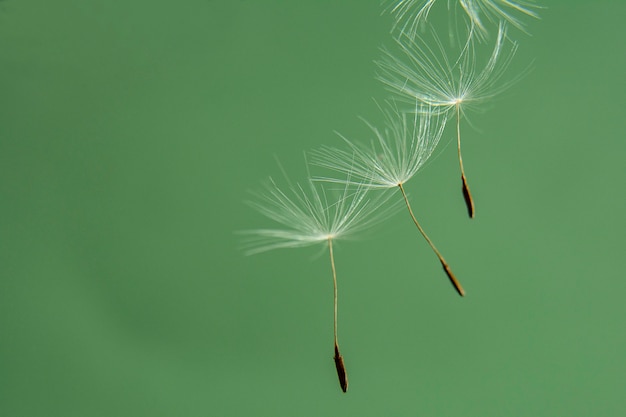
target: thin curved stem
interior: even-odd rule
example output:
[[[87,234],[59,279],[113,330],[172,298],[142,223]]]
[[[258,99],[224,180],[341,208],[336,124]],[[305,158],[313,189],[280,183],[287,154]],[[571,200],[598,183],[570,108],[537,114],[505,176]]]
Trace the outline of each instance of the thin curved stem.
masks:
[[[407,207],[410,215],[414,223],[440,261],[444,270],[450,281],[460,296],[464,296],[465,292],[460,283],[456,278],[451,269],[443,257],[434,244],[425,232],[416,218],[413,212],[409,202],[402,184],[398,184],[399,187]]]
[[[328,242],[330,255],[331,265],[333,277],[334,301],[333,306],[334,304],[334,342],[336,346],[338,343],[338,332],[337,327],[338,327],[337,323],[338,309],[337,307],[338,303],[338,294],[336,274],[332,242],[332,238],[328,238]]]
[[[464,170],[461,149],[460,119],[461,118],[460,107],[460,103],[456,103],[456,108],[457,130],[457,147],[459,163],[462,176],[461,175],[462,183],[462,190],[464,198],[468,211],[469,217],[473,219],[475,212],[475,208],[474,204]]]
[[[333,278],[334,300],[334,359],[337,372],[341,388],[344,393],[347,391],[348,385],[348,381],[347,374],[343,358],[339,351],[338,342],[338,322],[337,318],[338,314],[338,296],[336,272],[332,242],[332,238],[329,236],[328,241]]]

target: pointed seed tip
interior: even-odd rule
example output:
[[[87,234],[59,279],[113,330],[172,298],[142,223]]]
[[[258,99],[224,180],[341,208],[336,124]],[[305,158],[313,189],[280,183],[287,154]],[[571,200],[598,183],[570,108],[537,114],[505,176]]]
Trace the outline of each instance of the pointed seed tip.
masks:
[[[451,283],[459,295],[462,297],[465,295],[465,291],[460,283],[456,278],[448,264],[442,259],[440,259],[441,264],[443,268]]]
[[[475,210],[473,199],[465,176],[464,174],[461,175],[462,183],[462,191],[468,212],[470,218],[474,218]]]
[[[337,373],[341,389],[345,393],[347,392],[348,384],[348,380],[345,365],[342,357],[339,351],[337,344],[335,342],[335,354],[334,359]]]

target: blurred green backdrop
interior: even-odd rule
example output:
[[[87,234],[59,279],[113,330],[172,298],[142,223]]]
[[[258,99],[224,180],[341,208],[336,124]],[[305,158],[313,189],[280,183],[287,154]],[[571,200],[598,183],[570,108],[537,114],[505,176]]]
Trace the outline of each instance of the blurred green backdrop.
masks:
[[[271,225],[242,203],[263,177],[279,174],[274,155],[297,180],[304,178],[302,151],[338,141],[333,129],[355,138],[366,130],[357,115],[377,119],[372,98],[386,95],[374,76],[380,46],[389,43],[391,21],[376,1],[201,1],[7,0],[0,2],[0,416],[622,416],[626,407],[626,349],[623,265],[626,203],[623,130],[626,63],[626,2],[553,1],[530,26],[531,36],[518,35],[520,49],[513,73],[534,60],[534,70],[465,126],[464,159],[477,205],[477,219],[468,221],[461,196],[454,146],[447,146],[407,188],[421,220],[467,289],[466,299],[457,297],[405,213],[400,213],[364,239],[339,245],[336,250],[340,297],[340,340],[351,380],[348,394],[340,393],[332,361],[332,282],[327,258],[315,250],[284,250],[245,258],[234,231]]]

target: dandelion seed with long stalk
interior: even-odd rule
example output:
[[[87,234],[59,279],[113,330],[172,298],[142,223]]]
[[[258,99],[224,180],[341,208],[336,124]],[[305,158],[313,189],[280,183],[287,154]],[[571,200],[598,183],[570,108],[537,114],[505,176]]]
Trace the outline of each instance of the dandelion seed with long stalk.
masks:
[[[466,42],[460,46],[460,51],[455,60],[448,59],[448,53],[434,30],[431,30],[432,38],[432,46],[428,39],[421,37],[411,38],[404,36],[399,37],[396,42],[400,50],[400,57],[385,49],[383,59],[377,63],[380,69],[379,78],[389,90],[408,102],[416,101],[440,114],[452,114],[456,118],[457,150],[462,182],[462,190],[470,218],[475,216],[475,208],[464,168],[461,149],[461,119],[466,117],[466,111],[479,103],[494,97],[516,81],[519,77],[500,83],[517,50],[517,44],[506,40],[506,26],[501,22],[494,47],[484,67],[479,68],[475,42],[470,34]]]
[[[398,187],[413,222],[439,260],[447,276],[459,295],[463,296],[465,292],[441,253],[434,244],[418,221],[409,202],[404,186],[424,165],[436,147],[442,135],[445,126],[446,114],[438,114],[429,108],[409,114],[400,111],[394,107],[383,110],[386,128],[382,131],[368,123],[376,139],[369,147],[356,143],[340,135],[347,145],[349,149],[341,149],[330,147],[323,147],[312,152],[312,164],[345,174],[347,178],[322,177],[317,179],[329,182],[351,184],[365,184],[372,189],[389,189]]]
[[[271,178],[264,189],[250,205],[267,217],[283,226],[279,229],[261,229],[245,232],[249,237],[247,244],[247,254],[253,254],[280,248],[294,248],[322,244],[328,246],[333,283],[334,360],[341,389],[346,393],[348,386],[348,379],[343,357],[339,351],[337,324],[338,303],[337,278],[333,243],[338,240],[347,238],[374,225],[385,217],[394,206],[385,206],[386,196],[376,196],[372,198],[366,193],[367,188],[358,183],[355,187],[344,186],[340,195],[333,199],[326,197],[332,190],[328,191],[319,184],[308,179],[305,186],[289,184],[286,188],[279,187]]]

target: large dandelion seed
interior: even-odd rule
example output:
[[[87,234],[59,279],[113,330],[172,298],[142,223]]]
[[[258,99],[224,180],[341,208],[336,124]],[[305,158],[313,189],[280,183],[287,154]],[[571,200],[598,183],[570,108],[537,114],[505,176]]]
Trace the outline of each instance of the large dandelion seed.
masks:
[[[505,82],[501,81],[517,49],[517,43],[506,40],[506,25],[500,23],[493,49],[484,66],[480,67],[475,42],[471,34],[465,43],[460,46],[460,51],[455,59],[451,59],[435,31],[431,30],[429,39],[423,37],[409,38],[402,35],[396,42],[400,51],[398,56],[385,48],[383,59],[377,62],[380,69],[379,78],[389,90],[408,102],[417,102],[441,114],[453,114],[456,119],[457,141],[457,149],[462,182],[462,189],[470,217],[474,217],[475,209],[463,165],[461,149],[461,118],[466,116],[466,111],[479,103],[492,98],[510,86],[517,78]]]

